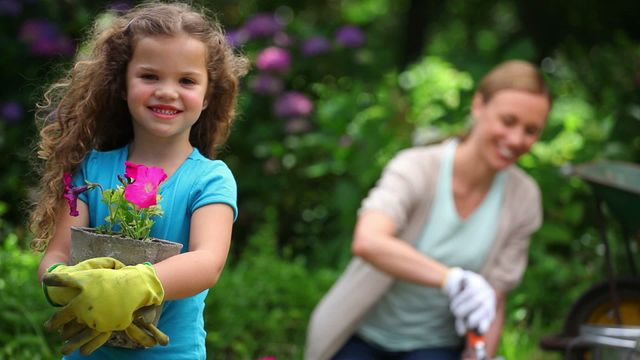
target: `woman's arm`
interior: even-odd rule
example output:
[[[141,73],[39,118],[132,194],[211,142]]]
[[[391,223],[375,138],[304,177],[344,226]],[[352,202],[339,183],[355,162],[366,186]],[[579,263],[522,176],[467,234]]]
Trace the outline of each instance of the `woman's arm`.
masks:
[[[88,207],[85,202],[78,200],[77,203],[78,216],[74,217],[70,215],[66,204],[59,206],[59,208],[54,235],[48,244],[38,270],[39,278],[43,275],[50,266],[56,263],[68,263],[70,257],[71,241],[71,226],[85,227],[89,225]]]
[[[502,292],[496,292],[496,314],[495,318],[486,334],[484,335],[485,349],[487,355],[491,360],[495,357],[499,348],[504,321],[505,313],[506,294]],[[463,355],[463,360],[475,360],[476,358],[474,350],[469,347],[467,342],[465,351]]]
[[[506,294],[502,292],[496,292],[496,313],[495,318],[485,336],[485,341],[487,353],[490,358],[494,358],[499,348],[500,342],[504,321],[505,316],[505,312]]]
[[[177,299],[194,295],[215,285],[221,274],[225,264],[230,246],[234,213],[232,208],[225,204],[212,204],[201,207],[192,214],[190,230],[189,251],[172,257],[154,265],[157,275],[163,286],[166,300]]]
[[[396,226],[392,218],[380,211],[369,210],[362,213],[357,221],[352,248],[353,253],[381,270],[386,272],[393,276],[422,285],[440,288],[446,277],[449,268],[421,253],[407,242],[395,237]]]

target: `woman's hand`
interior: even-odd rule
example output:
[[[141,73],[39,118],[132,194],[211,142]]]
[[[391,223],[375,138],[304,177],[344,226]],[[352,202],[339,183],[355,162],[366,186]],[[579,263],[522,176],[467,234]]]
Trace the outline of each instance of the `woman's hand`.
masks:
[[[450,308],[455,317],[456,331],[461,337],[469,331],[476,331],[480,334],[485,334],[488,330],[496,314],[496,295],[493,289],[482,276],[474,272],[455,267],[449,270],[442,285],[443,292],[448,295],[451,300]]]

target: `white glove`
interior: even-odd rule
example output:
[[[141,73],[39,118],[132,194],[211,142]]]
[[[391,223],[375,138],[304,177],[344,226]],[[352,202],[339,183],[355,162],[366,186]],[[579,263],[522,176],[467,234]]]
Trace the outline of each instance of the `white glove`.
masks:
[[[461,282],[463,290],[453,295],[450,308],[455,317],[464,321],[465,330],[475,330],[481,334],[486,333],[495,317],[496,307],[496,297],[495,292],[483,277],[476,273],[469,271],[464,271]],[[456,323],[456,329],[459,335],[464,335],[464,333],[460,333],[461,327]]]
[[[464,284],[464,270],[458,267],[454,267],[449,270],[443,283],[441,288],[444,293],[448,295],[449,299],[451,300],[463,290]],[[464,318],[460,318],[456,317],[455,321],[455,325],[456,331],[460,336],[464,335],[467,331],[466,324],[465,326]]]
[[[444,293],[448,295],[450,299],[453,299],[456,295],[462,291],[463,287],[464,270],[458,267],[454,267],[449,270],[443,283],[441,288]]]

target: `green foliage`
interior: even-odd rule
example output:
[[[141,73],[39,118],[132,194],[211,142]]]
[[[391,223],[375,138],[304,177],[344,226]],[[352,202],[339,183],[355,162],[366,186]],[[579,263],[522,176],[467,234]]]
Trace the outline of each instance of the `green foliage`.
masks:
[[[16,233],[10,233],[0,246],[0,295],[0,349],[0,359],[14,360],[49,359],[59,358],[58,345],[53,334],[45,334],[42,324],[52,314],[53,309],[45,300],[37,278],[37,270],[39,262],[39,256],[22,250],[18,245],[18,239]]]
[[[566,39],[552,52],[540,53],[514,1],[451,0],[429,22],[423,57],[405,69],[395,68],[408,38],[416,35],[404,26],[410,1],[346,0],[337,2],[223,1],[196,1],[217,10],[229,29],[258,12],[275,11],[286,20],[286,32],[301,39],[315,35],[330,37],[341,24],[357,24],[367,32],[367,45],[355,50],[339,48],[317,57],[303,57],[296,45],[292,49],[292,67],[284,76],[287,89],[304,92],[313,100],[315,111],[305,124],[309,130],[293,131],[272,110],[274,98],[253,93],[249,86],[257,73],[252,71],[244,81],[239,116],[222,158],[232,168],[238,182],[240,216],[234,228],[234,256],[207,300],[208,350],[219,358],[249,358],[273,354],[285,359],[300,357],[308,314],[338,273],[327,269],[341,269],[350,256],[349,247],[359,203],[374,184],[386,162],[401,148],[426,143],[462,131],[467,125],[468,107],[474,83],[497,62],[515,57],[540,63],[554,95],[554,107],[541,141],[519,163],[538,183],[542,191],[545,222],[531,242],[530,263],[522,285],[510,295],[502,349],[507,358],[548,359],[536,349],[539,335],[559,330],[569,307],[585,288],[603,278],[603,246],[594,223],[593,191],[581,180],[563,175],[562,168],[603,158],[636,162],[640,161],[640,69],[636,60],[640,54],[638,42],[621,33],[596,46]],[[47,358],[56,353],[54,343],[39,327],[50,308],[43,302],[36,277],[37,257],[20,249],[25,240],[21,204],[34,180],[28,173],[26,159],[30,154],[29,140],[35,133],[30,110],[44,87],[58,72],[56,66],[69,65],[70,53],[51,56],[31,53],[29,40],[19,36],[21,26],[29,19],[47,19],[67,37],[77,40],[104,3],[44,1],[23,3],[23,13],[16,17],[3,15],[1,38],[4,45],[0,64],[13,71],[2,73],[3,84],[20,84],[19,91],[11,85],[0,90],[0,103],[17,102],[25,110],[22,118],[13,120],[0,116],[0,261],[0,313],[0,359]],[[626,271],[621,254],[621,231],[614,218],[605,210],[617,270]],[[241,48],[252,61],[270,41],[262,38]]]
[[[144,208],[140,208],[125,198],[125,186],[120,185],[113,189],[102,190],[102,201],[109,207],[109,213],[105,219],[106,224],[98,228],[98,232],[111,234],[120,233],[124,236],[134,239],[148,239],[152,227],[155,222],[154,218],[162,216],[164,212],[160,204],[162,196],[158,194],[156,196],[158,204]]]
[[[206,302],[205,323],[208,330],[207,343],[208,353],[216,359],[253,359],[263,356],[275,356],[282,359],[302,359],[306,325],[312,309],[336,278],[337,272],[324,269],[311,270],[306,266],[303,258],[294,256],[286,250],[279,254],[276,244],[276,212],[272,209],[267,209],[267,220],[251,238],[244,255],[237,263],[228,265],[216,287],[210,292]]]

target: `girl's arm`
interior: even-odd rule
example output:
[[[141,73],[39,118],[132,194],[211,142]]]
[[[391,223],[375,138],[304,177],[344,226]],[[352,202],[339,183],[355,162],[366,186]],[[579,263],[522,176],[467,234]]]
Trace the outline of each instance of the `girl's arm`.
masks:
[[[190,230],[189,251],[172,257],[154,265],[157,275],[163,286],[166,300],[177,299],[194,295],[214,286],[220,277],[226,261],[230,245],[234,213],[232,208],[225,204],[209,204],[198,209],[192,214]]]
[[[50,266],[56,263],[68,263],[70,257],[71,241],[71,226],[85,227],[89,225],[88,206],[84,201],[77,200],[77,208],[79,215],[75,217],[69,215],[69,211],[66,204],[59,206],[54,236],[49,242],[44,255],[40,263],[38,272],[40,279]]]
[[[440,288],[446,277],[449,268],[421,253],[407,242],[395,237],[396,226],[392,218],[380,211],[370,210],[360,215],[356,225],[352,249],[353,253],[362,258],[379,269],[393,276],[422,285]]]

